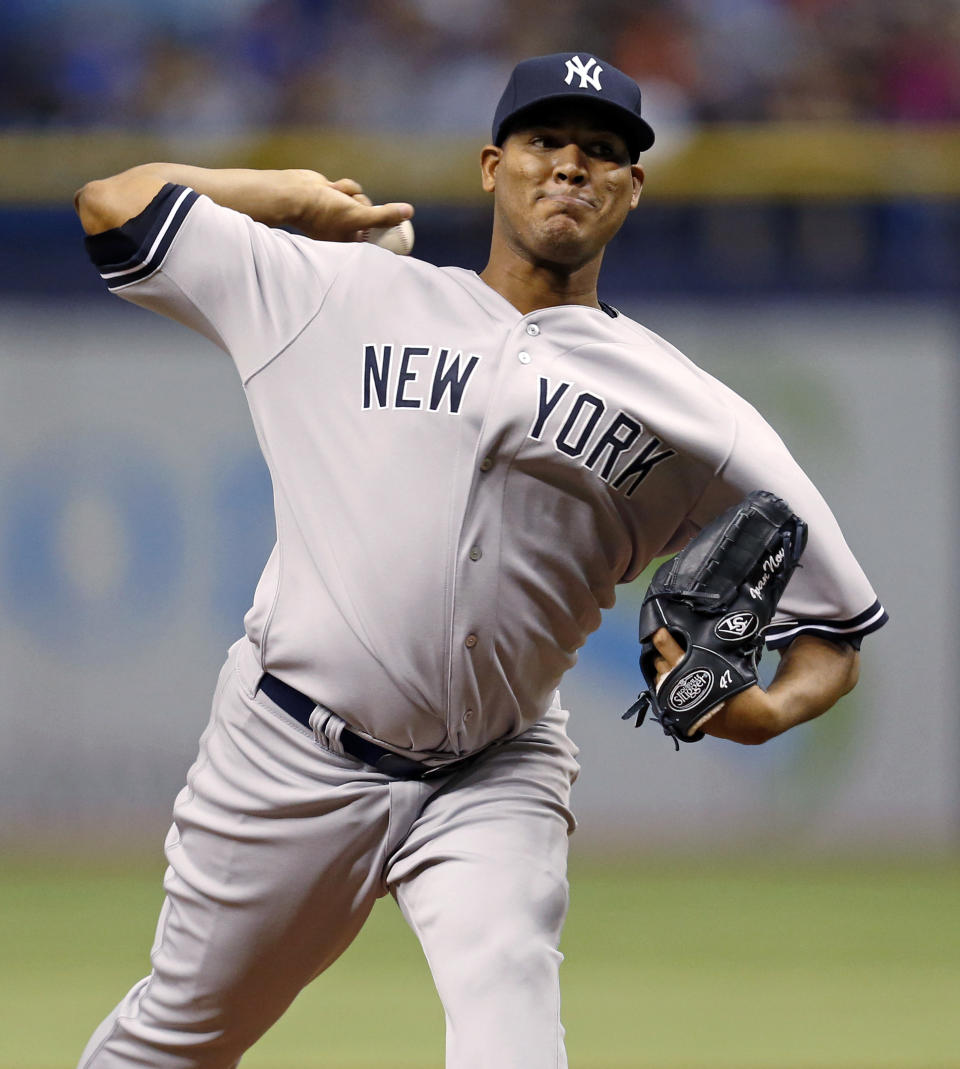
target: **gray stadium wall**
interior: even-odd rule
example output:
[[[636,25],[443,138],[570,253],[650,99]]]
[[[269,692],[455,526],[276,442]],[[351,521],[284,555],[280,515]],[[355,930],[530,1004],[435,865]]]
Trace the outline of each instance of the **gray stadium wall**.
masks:
[[[0,799],[3,840],[20,843],[71,840],[80,844],[139,841],[144,829],[160,835],[202,729],[219,664],[240,623],[273,537],[269,486],[235,374],[225,356],[201,338],[103,294],[93,282],[72,294],[46,295],[8,292],[0,302]],[[956,308],[926,297],[841,296],[786,300],[783,295],[725,300],[629,291],[629,279],[617,278],[621,306],[745,394],[770,418],[826,495],[893,619],[865,643],[862,685],[827,717],[756,750],[710,740],[677,753],[652,724],[636,732],[619,719],[639,688],[635,622],[641,588],[625,589],[562,690],[584,765],[576,796],[583,845],[739,848],[786,841],[813,849],[944,848],[956,844],[959,816],[957,762],[960,750],[952,612],[955,594],[957,330]]]

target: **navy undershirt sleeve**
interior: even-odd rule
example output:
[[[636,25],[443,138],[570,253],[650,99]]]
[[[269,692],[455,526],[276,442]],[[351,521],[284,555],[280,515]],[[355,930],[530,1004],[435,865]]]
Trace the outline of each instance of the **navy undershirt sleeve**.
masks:
[[[199,194],[185,186],[168,182],[141,212],[120,226],[95,235],[88,235],[84,240],[87,253],[111,288],[137,281],[147,276],[159,266],[179,228]]]

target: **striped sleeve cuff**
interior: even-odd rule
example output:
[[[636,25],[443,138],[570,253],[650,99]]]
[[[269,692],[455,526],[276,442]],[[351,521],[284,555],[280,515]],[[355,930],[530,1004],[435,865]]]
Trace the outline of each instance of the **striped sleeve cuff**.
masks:
[[[178,231],[198,194],[188,187],[168,182],[142,212],[119,227],[85,238],[86,251],[110,290],[115,291],[147,278],[159,269]]]
[[[765,635],[766,646],[771,649],[783,648],[799,635],[809,634],[829,639],[846,641],[859,649],[862,638],[883,626],[890,619],[879,601],[875,601],[870,607],[854,617],[844,620],[830,620],[811,618],[791,620],[770,626]]]

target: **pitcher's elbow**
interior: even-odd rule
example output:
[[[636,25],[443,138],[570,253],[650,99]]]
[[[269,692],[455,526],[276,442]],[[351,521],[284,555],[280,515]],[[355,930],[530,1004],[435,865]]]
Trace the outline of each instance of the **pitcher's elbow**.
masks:
[[[87,234],[96,234],[116,226],[110,215],[105,180],[91,180],[74,193],[73,203],[82,227]]]

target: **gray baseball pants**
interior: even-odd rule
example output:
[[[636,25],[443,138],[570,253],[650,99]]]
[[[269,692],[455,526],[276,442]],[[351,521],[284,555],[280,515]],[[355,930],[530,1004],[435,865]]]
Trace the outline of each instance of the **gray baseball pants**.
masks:
[[[332,753],[256,688],[260,672],[247,639],[234,644],[219,679],[211,717],[185,787],[176,799],[166,850],[165,897],[151,954],[152,973],[135,985],[90,1039],[77,1069],[233,1069],[247,1049],[280,1017],[303,987],[334,962],[357,935],[377,898],[392,892],[424,949],[446,1016],[446,1065],[451,1069],[561,1069],[567,1065],[560,1014],[558,945],[567,907],[567,840],[573,825],[568,796],[578,770],[576,749],[565,733],[567,715],[556,702],[542,722],[514,740],[495,746],[461,770],[426,780],[393,780],[348,757]]]

